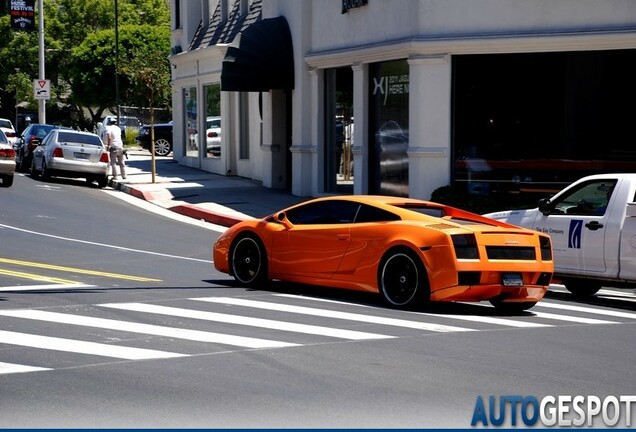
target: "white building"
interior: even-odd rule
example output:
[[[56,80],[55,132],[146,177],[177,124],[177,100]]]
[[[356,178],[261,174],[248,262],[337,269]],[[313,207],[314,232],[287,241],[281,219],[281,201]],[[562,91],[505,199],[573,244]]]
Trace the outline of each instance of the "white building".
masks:
[[[636,145],[631,125],[636,112],[636,1],[628,0],[171,0],[173,37],[172,73],[173,85],[174,158],[182,164],[224,175],[236,175],[259,180],[267,187],[285,189],[298,196],[314,196],[328,193],[395,194],[427,199],[436,188],[453,183],[466,183],[468,189],[479,194],[497,190],[550,189],[593,171],[636,171]],[[220,139],[206,136],[208,130],[213,117],[221,117]]]

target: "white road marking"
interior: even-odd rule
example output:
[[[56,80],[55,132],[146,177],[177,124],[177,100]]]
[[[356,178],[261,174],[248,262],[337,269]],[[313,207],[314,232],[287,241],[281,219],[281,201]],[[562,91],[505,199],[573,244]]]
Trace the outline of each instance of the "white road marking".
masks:
[[[334,328],[319,326],[293,323],[289,322],[247,317],[235,315],[194,310],[154,305],[142,303],[112,303],[108,304],[100,304],[99,306],[118,309],[187,318],[249,326],[300,333],[325,336],[344,339],[357,340],[384,339],[393,338],[393,336],[371,333],[338,329]]]
[[[31,372],[51,370],[50,368],[45,368],[29,366],[16,364],[6,363],[0,362],[0,374],[20,373],[27,372]]]
[[[191,300],[248,307],[308,315],[370,323],[438,332],[448,332],[475,331],[472,329],[414,321],[365,315],[361,314],[320,309],[267,302],[226,297],[210,297],[206,298],[191,298]]]
[[[210,260],[206,260],[187,257],[153,252],[113,245],[94,242],[49,234],[20,228],[3,224],[0,224],[0,228],[9,229],[35,235],[52,238],[60,240],[85,244],[102,247],[124,251],[139,253],[150,255],[193,261],[208,263],[212,263]]]
[[[569,322],[573,322],[587,324],[618,324],[618,322],[612,321],[603,320],[591,318],[587,318],[572,316],[533,311],[534,315],[540,318],[547,319],[557,320]]]
[[[44,349],[85,354],[132,360],[183,357],[187,355],[163,351],[126,347],[115,345],[44,336],[0,330],[0,343]]]
[[[208,332],[176,328],[131,322],[61,313],[38,310],[5,310],[0,312],[0,316],[5,316],[82,326],[92,327],[158,336],[168,337],[201,342],[214,343],[251,348],[277,348],[295,346],[299,344],[276,341]]]
[[[560,309],[594,314],[610,316],[620,318],[636,319],[636,313],[623,312],[615,310],[609,310],[593,308],[571,305],[559,304],[543,302],[539,302],[535,307],[539,306],[539,307]]]
[[[550,327],[550,325],[538,323],[518,321],[481,315],[455,315],[439,314],[420,312],[409,312],[419,316],[431,316],[451,319],[455,319],[472,322],[477,322],[523,328],[529,328]],[[315,301],[324,301],[358,306],[369,307],[365,305],[360,305],[353,303],[333,301],[320,299],[321,298],[297,296],[285,294],[275,294],[278,296],[294,298],[295,297]]]

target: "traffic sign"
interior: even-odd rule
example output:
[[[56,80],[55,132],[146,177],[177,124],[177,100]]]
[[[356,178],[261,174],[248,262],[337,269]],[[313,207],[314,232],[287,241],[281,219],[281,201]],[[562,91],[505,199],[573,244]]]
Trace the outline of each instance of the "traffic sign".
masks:
[[[50,80],[46,79],[34,79],[33,82],[34,94],[34,98],[38,100],[40,99],[49,100],[50,98]]]

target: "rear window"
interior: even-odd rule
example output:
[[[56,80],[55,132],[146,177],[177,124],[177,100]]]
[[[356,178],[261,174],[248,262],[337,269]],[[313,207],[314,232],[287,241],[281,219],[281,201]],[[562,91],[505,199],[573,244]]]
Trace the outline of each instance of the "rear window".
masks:
[[[58,135],[58,142],[66,142],[93,145],[98,146],[102,146],[102,143],[98,136],[94,135],[90,135],[74,133],[70,132],[60,132]]]
[[[13,129],[13,127],[10,121],[4,120],[5,119],[0,119],[0,127],[5,128]]]

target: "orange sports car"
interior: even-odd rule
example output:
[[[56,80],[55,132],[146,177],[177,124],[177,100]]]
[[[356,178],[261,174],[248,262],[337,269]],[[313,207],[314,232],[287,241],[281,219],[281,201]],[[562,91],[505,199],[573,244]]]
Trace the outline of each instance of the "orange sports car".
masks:
[[[280,211],[262,219],[246,220],[233,226],[220,236],[213,247],[214,266],[217,270],[231,275],[241,284],[254,287],[273,279],[307,284],[375,292],[379,293],[389,305],[396,307],[416,307],[431,301],[489,301],[495,306],[511,312],[529,309],[544,296],[554,272],[550,236],[437,203],[401,197],[361,195],[350,195],[313,199]]]

